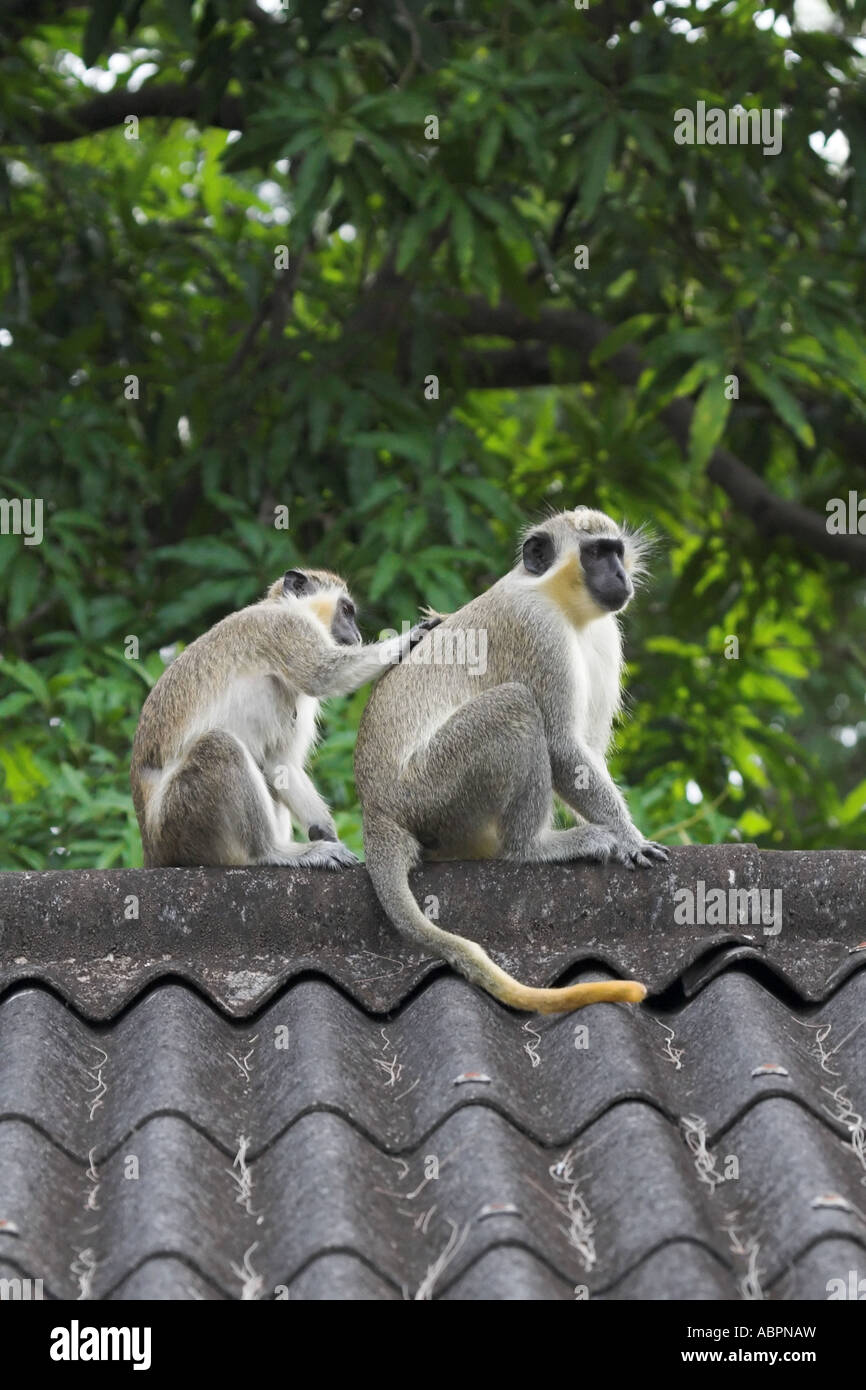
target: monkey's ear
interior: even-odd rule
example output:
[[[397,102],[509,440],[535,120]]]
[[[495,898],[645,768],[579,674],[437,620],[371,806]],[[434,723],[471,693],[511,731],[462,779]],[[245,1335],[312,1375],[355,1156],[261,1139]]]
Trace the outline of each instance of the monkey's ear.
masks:
[[[309,589],[310,586],[308,577],[303,573],[297,570],[289,570],[284,574],[282,590],[284,595],[289,595],[300,596]]]
[[[554,559],[555,549],[552,538],[543,531],[529,535],[524,543],[522,551],[523,562],[526,569],[531,575],[541,575],[549,568]]]

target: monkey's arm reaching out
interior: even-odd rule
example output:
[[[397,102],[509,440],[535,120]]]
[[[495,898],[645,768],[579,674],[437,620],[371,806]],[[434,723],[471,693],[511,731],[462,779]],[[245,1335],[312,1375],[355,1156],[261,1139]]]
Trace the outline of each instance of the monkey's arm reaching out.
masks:
[[[438,625],[440,618],[430,617],[424,619],[407,632],[376,643],[351,646],[335,646],[313,624],[302,619],[276,615],[285,622],[292,622],[292,630],[285,650],[291,649],[293,678],[303,693],[318,699],[351,694],[367,683],[376,680],[389,668],[403,659],[430,629]]]

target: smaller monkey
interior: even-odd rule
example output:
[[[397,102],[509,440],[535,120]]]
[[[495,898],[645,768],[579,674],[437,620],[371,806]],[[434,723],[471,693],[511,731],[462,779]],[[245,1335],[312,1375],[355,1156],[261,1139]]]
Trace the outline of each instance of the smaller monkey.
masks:
[[[144,702],[134,741],[131,766],[131,786],[147,867],[276,865],[335,869],[358,862],[355,855],[339,840],[331,813],[304,768],[315,739],[320,698],[350,694],[403,658],[439,618],[426,618],[405,634],[363,646],[353,601],[342,578],[324,570],[292,570],[273,583],[261,601],[227,616],[191,644],[164,672]],[[308,836],[309,844],[292,841],[292,816]]]

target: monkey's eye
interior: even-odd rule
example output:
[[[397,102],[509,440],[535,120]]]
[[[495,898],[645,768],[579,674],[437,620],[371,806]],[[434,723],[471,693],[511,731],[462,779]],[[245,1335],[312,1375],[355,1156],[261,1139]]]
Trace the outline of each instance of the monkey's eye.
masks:
[[[350,601],[345,599],[341,601],[341,611],[344,616],[348,618],[354,618],[356,612],[354,604]]]
[[[614,554],[622,559],[624,552],[624,544],[619,538],[606,537],[583,543],[581,550],[590,558],[600,558],[605,555]]]

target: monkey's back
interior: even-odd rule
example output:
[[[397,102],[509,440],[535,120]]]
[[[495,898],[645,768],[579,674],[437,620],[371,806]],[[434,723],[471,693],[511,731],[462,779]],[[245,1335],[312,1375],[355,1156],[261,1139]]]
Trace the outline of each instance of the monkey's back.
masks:
[[[484,691],[514,678],[511,670],[514,648],[524,644],[525,635],[521,630],[520,605],[512,603],[506,578],[447,618],[424,638],[409,658],[385,673],[374,687],[361,720],[355,750],[355,781],[362,801],[380,801],[418,747],[462,705]]]
[[[207,708],[214,705],[239,676],[286,671],[288,654],[302,642],[307,623],[281,610],[276,604],[260,603],[227,616],[187,646],[164,671],[144,702],[135,736],[132,757],[133,779],[141,767],[160,767],[180,750],[190,724],[196,722]]]

